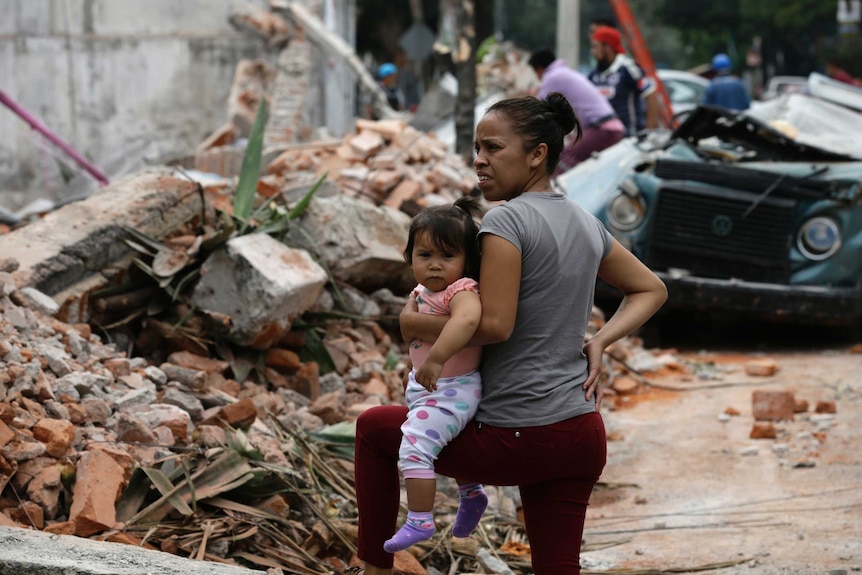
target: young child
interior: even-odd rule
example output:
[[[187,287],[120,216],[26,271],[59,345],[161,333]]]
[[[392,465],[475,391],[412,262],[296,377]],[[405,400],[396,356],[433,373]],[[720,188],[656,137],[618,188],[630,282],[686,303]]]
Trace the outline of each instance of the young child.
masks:
[[[384,551],[393,553],[432,537],[435,527],[432,511],[436,490],[434,463],[441,450],[474,417],[481,395],[481,379],[479,369],[481,347],[467,345],[479,324],[481,309],[477,282],[480,260],[479,244],[473,214],[479,212],[476,199],[464,196],[451,205],[430,207],[417,214],[412,221],[404,255],[419,285],[412,292],[421,313],[442,314],[451,316],[433,345],[418,339],[411,340],[409,352],[412,365],[406,391],[409,413],[401,428],[403,436],[399,453],[400,467],[406,483],[408,504],[407,520],[394,536],[384,543]],[[482,486],[476,483],[459,483],[460,505],[452,531],[455,537],[468,537],[477,526],[489,500]]]

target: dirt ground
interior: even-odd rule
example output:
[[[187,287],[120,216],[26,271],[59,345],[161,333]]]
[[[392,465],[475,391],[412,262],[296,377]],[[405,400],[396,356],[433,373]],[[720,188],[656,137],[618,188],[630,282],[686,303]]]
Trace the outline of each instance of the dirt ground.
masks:
[[[810,336],[790,343],[785,339],[770,348],[742,338],[715,343],[716,351],[702,351],[680,336],[686,349],[672,350],[686,368],[685,372],[669,370],[648,377],[654,386],[603,408],[610,441],[608,463],[587,515],[586,550],[608,543],[606,548],[582,553],[582,566],[588,571],[664,569],[673,573],[701,571],[724,574],[850,574],[862,571],[862,354],[851,352],[852,341],[821,342]],[[753,423],[751,393],[757,389],[793,391],[796,398],[809,401],[809,411],[795,415],[794,421],[776,423],[777,439],[749,439]],[[781,369],[771,378],[746,375],[745,362],[765,357],[773,358]],[[835,401],[836,414],[819,414],[814,412],[817,401]],[[739,415],[725,415],[729,408]]]

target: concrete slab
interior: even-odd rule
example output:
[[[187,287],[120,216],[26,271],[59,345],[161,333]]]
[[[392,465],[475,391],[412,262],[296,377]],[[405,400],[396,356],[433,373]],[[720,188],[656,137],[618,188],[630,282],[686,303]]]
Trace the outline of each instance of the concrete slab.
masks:
[[[105,542],[65,535],[58,535],[32,530],[0,527],[0,575],[173,575],[180,573],[187,575],[261,575],[266,572],[205,561],[200,561],[179,557],[171,554],[118,543]]]
[[[112,266],[126,270],[132,251],[122,240],[122,225],[127,225],[159,240],[202,212],[200,198],[193,183],[177,175],[169,168],[150,168],[113,183],[84,200],[68,204],[36,221],[0,237],[0,252],[3,258],[14,258],[21,264],[14,274],[18,288],[33,287],[55,299],[62,308],[69,308],[67,299],[80,294],[73,286],[81,283],[90,292],[108,281],[101,273]],[[76,317],[60,316],[67,321],[85,321],[80,312]]]

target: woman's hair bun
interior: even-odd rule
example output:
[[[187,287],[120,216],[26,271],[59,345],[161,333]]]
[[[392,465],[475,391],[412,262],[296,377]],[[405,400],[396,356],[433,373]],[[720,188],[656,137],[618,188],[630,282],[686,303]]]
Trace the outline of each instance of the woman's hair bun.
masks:
[[[571,105],[565,96],[558,92],[552,92],[546,97],[546,101],[549,106],[556,114],[559,122],[563,130],[564,135],[570,133],[575,127],[577,121],[575,113]]]

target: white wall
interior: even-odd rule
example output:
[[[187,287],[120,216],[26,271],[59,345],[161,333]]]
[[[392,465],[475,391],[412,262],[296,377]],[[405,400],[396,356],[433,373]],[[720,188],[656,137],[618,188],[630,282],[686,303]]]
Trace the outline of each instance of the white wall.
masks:
[[[0,0],[0,89],[110,176],[122,175],[151,162],[186,153],[227,120],[227,99],[237,62],[243,58],[262,58],[272,62],[275,55],[265,51],[261,41],[238,34],[227,21],[233,7],[267,4],[250,0]],[[38,196],[57,200],[64,187],[55,154],[77,170],[76,164],[53,149],[12,112],[0,104],[0,206],[14,211]],[[89,175],[78,178],[94,185]]]

